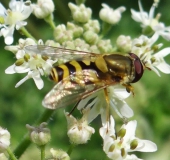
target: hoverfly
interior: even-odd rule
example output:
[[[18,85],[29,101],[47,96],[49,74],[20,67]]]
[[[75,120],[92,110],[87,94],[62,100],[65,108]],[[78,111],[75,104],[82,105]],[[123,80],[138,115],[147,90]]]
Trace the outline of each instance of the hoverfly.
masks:
[[[102,89],[106,89],[109,86],[117,84],[121,84],[125,86],[127,90],[133,92],[130,83],[134,83],[138,81],[142,77],[144,69],[143,65],[137,55],[130,53],[127,55],[121,55],[120,53],[106,54],[97,54],[93,53],[74,50],[67,49],[42,45],[34,45],[30,46],[26,46],[25,49],[27,53],[31,52],[43,55],[44,56],[48,56],[55,59],[62,59],[66,62],[58,65],[54,65],[49,76],[50,79],[56,82],[56,84],[53,88],[45,97],[43,101],[43,106],[50,109],[55,109],[73,104],[77,102]]]

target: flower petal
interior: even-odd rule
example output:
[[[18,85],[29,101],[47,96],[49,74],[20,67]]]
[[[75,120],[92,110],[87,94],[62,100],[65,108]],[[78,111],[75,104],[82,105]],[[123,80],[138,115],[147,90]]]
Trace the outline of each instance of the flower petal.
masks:
[[[156,67],[162,72],[168,74],[170,74],[170,65],[165,62],[161,62],[163,63],[159,63]]]
[[[151,141],[147,140],[138,140],[138,147],[134,150],[142,152],[155,152],[157,149],[157,145]]]

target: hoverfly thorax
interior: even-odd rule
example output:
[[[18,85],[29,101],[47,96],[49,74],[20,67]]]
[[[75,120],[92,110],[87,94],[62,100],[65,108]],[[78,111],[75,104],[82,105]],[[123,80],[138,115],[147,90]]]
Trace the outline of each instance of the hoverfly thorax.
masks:
[[[108,55],[103,56],[104,59],[107,65],[109,72],[109,73],[112,77],[112,78],[117,80],[123,83],[132,83],[136,82],[142,77],[143,71],[143,66],[140,60],[135,54],[131,53],[130,52],[130,56],[126,56],[118,54],[114,54]]]

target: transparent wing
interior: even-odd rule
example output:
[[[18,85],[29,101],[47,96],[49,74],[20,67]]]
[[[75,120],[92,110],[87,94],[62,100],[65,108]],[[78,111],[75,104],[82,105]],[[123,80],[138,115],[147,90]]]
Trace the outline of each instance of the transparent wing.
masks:
[[[97,91],[107,87],[109,85],[104,82],[106,81],[100,81],[97,77],[95,72],[90,70],[86,71],[88,70],[77,73],[76,73],[68,77],[56,84],[53,88],[45,97],[42,103],[44,107],[51,109],[55,109],[68,106],[74,104],[80,100],[87,97],[88,96]]]
[[[49,56],[56,59],[57,58],[64,58],[65,60],[80,59],[88,59],[92,58],[97,57],[98,54],[87,52],[75,50],[68,49],[56,47],[49,46],[43,45],[28,45],[30,46],[26,46],[24,50],[29,53],[38,54]]]

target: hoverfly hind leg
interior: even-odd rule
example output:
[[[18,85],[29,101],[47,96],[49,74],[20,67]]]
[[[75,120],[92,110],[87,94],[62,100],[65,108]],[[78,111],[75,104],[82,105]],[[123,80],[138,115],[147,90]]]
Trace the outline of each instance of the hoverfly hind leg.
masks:
[[[70,116],[77,107],[79,103],[82,99],[80,99],[74,106],[70,112],[69,112],[68,116]]]

